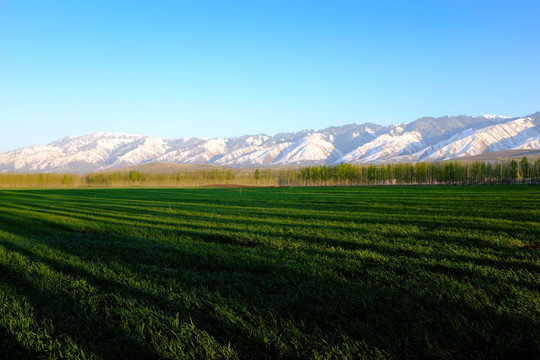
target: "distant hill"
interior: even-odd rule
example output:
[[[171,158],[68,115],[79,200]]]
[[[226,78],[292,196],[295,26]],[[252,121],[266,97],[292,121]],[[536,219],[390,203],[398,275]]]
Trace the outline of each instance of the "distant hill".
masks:
[[[203,165],[180,164],[157,162],[155,163],[150,163],[139,165],[135,165],[117,168],[113,168],[102,171],[105,172],[122,172],[137,171],[146,173],[163,174],[172,174],[180,172],[191,172],[196,173],[202,170],[209,170],[218,169],[220,166],[201,164]]]
[[[424,117],[410,123],[385,126],[368,123],[329,127],[321,130],[305,130],[294,133],[283,133],[271,136],[261,134],[222,139],[204,139],[198,138],[166,139],[115,133],[97,133],[81,136],[72,136],[44,145],[28,147],[0,154],[0,171],[31,172],[74,172],[83,173],[113,169],[122,169],[136,165],[143,165],[144,171],[179,171],[179,165],[246,167],[292,166],[322,164],[408,162],[466,159],[492,160],[502,158],[528,156],[535,157],[540,149],[540,112],[529,116],[512,118],[494,115],[474,117],[468,116]]]
[[[540,150],[518,149],[517,150],[513,150],[495,151],[469,157],[465,159],[473,161],[477,160],[481,161],[498,160],[505,160],[516,159],[518,160],[524,157],[526,157],[530,160],[540,159]]]

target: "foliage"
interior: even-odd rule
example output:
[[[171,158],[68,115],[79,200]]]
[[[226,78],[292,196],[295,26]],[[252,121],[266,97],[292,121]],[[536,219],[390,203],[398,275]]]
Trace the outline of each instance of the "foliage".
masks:
[[[8,173],[0,173],[0,187],[78,187],[80,184],[80,176],[76,174],[36,174],[28,173],[24,174]]]
[[[352,186],[375,185],[464,184],[485,184],[540,183],[540,159],[531,162],[524,156],[519,162],[512,160],[505,162],[462,162],[454,161],[435,163],[403,163],[358,165],[345,163],[333,166],[327,165],[310,166],[299,168],[267,168],[260,170],[223,168],[195,170],[164,174],[135,171],[127,171],[100,172],[83,175],[69,174],[0,174],[0,187],[162,187],[166,186],[179,187],[231,184],[257,186]]]
[[[521,182],[540,182],[540,159],[530,163],[525,157],[519,163],[514,160],[494,163],[475,161],[477,162],[464,162],[452,161],[436,163],[398,163],[377,165],[371,164],[367,165],[341,164],[334,166],[315,166],[302,168],[298,170],[292,169],[285,171],[298,173],[296,177],[282,176],[285,181],[280,181],[280,185],[302,186],[349,185],[436,184],[503,184]]]
[[[540,237],[540,192],[538,186],[394,187],[341,188],[153,189],[110,189],[0,190],[0,358],[154,359],[287,358],[340,359],[408,358],[475,359],[533,358],[538,356],[540,320],[540,259],[537,244]],[[409,178],[417,176],[408,166],[384,168]],[[357,170],[353,165],[337,167],[344,176]]]

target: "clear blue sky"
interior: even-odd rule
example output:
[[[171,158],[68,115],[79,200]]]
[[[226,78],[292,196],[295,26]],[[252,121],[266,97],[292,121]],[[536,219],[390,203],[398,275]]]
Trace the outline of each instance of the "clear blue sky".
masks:
[[[212,0],[166,1],[0,0],[0,152],[31,145],[43,144],[68,135],[80,135],[98,131],[124,132],[170,138],[191,137],[227,137],[245,134],[280,132],[366,122],[385,124],[411,121],[423,116],[502,114],[512,116],[526,115],[540,110],[540,1],[378,1]]]

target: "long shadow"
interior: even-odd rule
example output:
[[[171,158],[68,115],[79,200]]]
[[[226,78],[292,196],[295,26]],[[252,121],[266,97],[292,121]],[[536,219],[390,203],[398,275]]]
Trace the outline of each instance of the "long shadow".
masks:
[[[308,216],[296,216],[297,221],[291,222],[291,217],[270,217],[256,218],[253,214],[249,214],[247,219],[240,219],[228,214],[218,214],[218,216],[208,216],[208,210],[194,214],[182,210],[173,215],[172,209],[166,210],[139,211],[135,207],[128,215],[126,206],[120,211],[116,211],[114,215],[109,213],[101,214],[91,210],[86,211],[78,209],[68,209],[56,207],[48,207],[12,205],[13,208],[37,211],[62,216],[75,217],[86,220],[91,219],[99,220],[110,219],[133,222],[133,220],[155,225],[179,225],[180,221],[185,223],[191,220],[199,222],[204,221],[225,224],[232,222],[247,225],[294,226],[302,224]],[[516,223],[496,224],[483,225],[483,221],[479,223],[468,219],[449,217],[436,219],[432,217],[427,219],[425,215],[412,217],[407,215],[389,217],[387,213],[383,219],[375,213],[355,213],[355,222],[361,224],[394,225],[410,225],[428,228],[454,227],[459,229],[500,231],[515,234],[516,230]],[[310,228],[321,229],[349,230],[348,225],[328,224],[329,219],[325,218],[323,224],[310,223]],[[531,231],[530,224],[520,224],[522,231]],[[341,223],[347,219],[339,219]],[[152,218],[144,217],[149,214]],[[159,221],[156,217],[163,219]]]
[[[289,213],[280,215],[279,212],[267,212],[268,208],[264,208],[242,207],[234,209],[235,213],[252,217],[255,215],[262,216],[266,219],[273,217],[274,219],[285,218],[289,221],[294,218],[301,222],[306,219],[315,220],[322,220],[351,221],[363,223],[392,224],[392,225],[409,224],[417,226],[445,227],[452,226],[467,229],[475,230],[482,229],[481,223],[477,223],[469,219],[457,218],[448,216],[438,219],[433,218],[426,220],[419,219],[419,216],[424,218],[425,208],[419,209],[418,216],[411,217],[409,213],[405,218],[402,218],[404,209],[395,209],[395,211],[390,213],[385,209],[384,214],[371,212],[358,213],[358,211],[348,213],[348,215],[340,214],[335,214],[336,210],[335,205],[328,209],[332,214],[321,213],[317,214],[297,214]],[[145,215],[164,217],[171,215],[166,213],[168,208],[167,204],[163,202],[152,202],[152,205],[148,205],[148,210],[145,206],[131,206],[125,203],[121,204],[117,203],[109,207],[100,202],[99,208],[126,214],[126,210],[133,213],[125,216],[128,218],[134,213],[138,215]],[[200,214],[216,210],[212,204],[184,203],[175,203],[175,209],[182,205],[182,210],[189,211],[188,209],[195,204],[200,219]],[[486,230],[495,231],[503,231],[509,234],[515,233],[515,222],[506,224],[490,224]],[[86,214],[91,214],[96,205],[89,203],[87,207],[89,211],[78,210]],[[164,210],[156,210],[157,204]],[[207,218],[206,220],[215,221],[215,218]],[[309,209],[305,204],[301,204],[303,208]],[[285,209],[280,207],[275,210],[282,211]],[[223,213],[230,214],[230,209]],[[488,219],[500,219],[500,217],[496,217]],[[226,210],[221,205],[220,210]],[[398,216],[388,216],[392,213]],[[183,213],[183,217],[190,216]],[[508,221],[507,217],[503,217],[504,220]],[[476,212],[474,217],[479,217]],[[266,210],[261,213],[258,210]],[[77,204],[79,210],[81,205]],[[523,224],[522,227],[528,226]],[[241,222],[244,220],[236,220]],[[114,215],[120,217],[120,215]]]
[[[409,214],[404,215],[402,210],[396,217],[386,213],[382,219],[379,213],[371,212],[355,212],[354,216],[333,218],[321,215],[315,218],[312,214],[297,215],[285,214],[281,216],[263,217],[257,217],[252,213],[243,213],[249,219],[239,219],[228,212],[216,214],[220,217],[208,217],[209,209],[204,208],[194,214],[190,214],[188,210],[181,209],[175,204],[176,215],[173,210],[161,203],[163,210],[158,210],[154,207],[143,211],[138,207],[132,207],[125,205],[116,207],[113,214],[108,213],[103,215],[95,212],[95,204],[86,211],[79,208],[66,209],[65,207],[36,205],[12,205],[11,207],[50,213],[65,216],[75,216],[75,215],[100,218],[104,217],[129,221],[138,220],[152,223],[158,225],[172,223],[168,220],[178,221],[178,216],[184,221],[190,220],[216,222],[222,222],[233,221],[240,224],[263,224],[282,226],[297,225],[307,219],[314,220],[325,220],[324,224],[311,223],[309,228],[327,228],[347,230],[347,225],[327,224],[328,220],[335,220],[341,222],[348,221],[363,224],[402,225],[410,225],[428,227],[455,227],[460,229],[479,230],[483,229],[483,221],[491,222],[492,218],[486,219],[482,218],[481,223],[472,219],[453,216],[447,216],[435,219],[432,215],[427,216],[423,213],[413,217]],[[506,223],[500,224],[490,224],[486,229],[494,231],[516,232],[516,222],[504,219]],[[521,227],[530,231],[530,224],[520,222]],[[235,211],[235,215],[241,215],[241,213]],[[157,221],[156,217],[165,219]],[[143,216],[148,214],[152,219]],[[100,209],[107,209],[101,206]]]
[[[60,261],[43,256],[26,248],[10,242],[1,241],[1,245],[12,251],[22,254],[33,261],[44,264],[58,272],[77,278],[82,278],[104,294],[121,295],[123,301],[134,302],[154,309],[158,309],[171,318],[173,313],[178,315],[180,320],[185,323],[194,322],[197,327],[226,343],[232,338],[244,339],[244,343],[238,343],[236,349],[240,355],[252,352],[259,353],[265,357],[276,354],[266,346],[263,340],[255,337],[245,329],[233,323],[221,320],[209,309],[183,305],[177,301],[170,300],[170,292],[154,293],[95,275],[86,269],[72,265],[64,261]],[[81,299],[73,299],[63,296],[64,303],[61,308],[63,312],[62,317],[74,319],[73,322],[60,327],[56,319],[51,318],[55,328],[65,335],[67,329],[73,332],[67,334],[79,339],[83,339],[82,344],[92,348],[105,358],[143,358],[154,359],[159,357],[148,340],[137,335],[124,332],[114,319],[90,312],[81,303]],[[18,272],[0,263],[0,271],[11,280],[6,282],[0,275],[0,281],[10,285],[19,284],[25,289],[24,293],[27,298],[32,299],[49,294],[40,293],[30,282],[24,280],[10,281],[17,277]],[[92,336],[96,330],[104,333],[97,339],[87,338],[76,329],[92,329]],[[175,338],[168,335],[170,331],[180,332],[169,324],[172,328],[162,328],[163,333],[161,337]],[[55,305],[40,301],[35,301],[35,305],[41,310],[44,306],[49,308]],[[83,312],[89,320],[84,320],[84,316],[74,316]],[[115,348],[110,345],[109,341],[114,341]],[[102,324],[108,325],[104,331]],[[130,349],[123,353],[122,348]],[[133,317],[142,316],[134,313]]]
[[[108,222],[112,219],[116,220],[114,225],[124,225],[131,228],[135,227],[151,234],[161,231],[164,235],[189,236],[206,241],[217,241],[223,243],[251,246],[256,246],[257,242],[246,238],[246,230],[233,228],[228,220],[207,216],[172,218],[170,222],[163,220],[138,218],[134,215],[91,215],[85,212],[79,213],[54,210],[45,210],[44,213],[88,221],[88,220]],[[234,222],[246,225],[258,225],[263,224],[276,230],[255,231],[262,236],[268,236],[311,243],[325,244],[351,250],[360,249],[358,242],[340,239],[341,234],[333,231],[334,237],[323,236],[319,234],[307,235],[296,232],[286,235],[278,229],[283,223],[270,221],[266,218],[263,222],[255,220],[239,220]],[[434,239],[428,229],[434,227],[434,222],[424,221],[409,221],[410,225],[426,227],[423,231],[414,235],[416,239],[422,241],[432,241],[435,246],[438,242],[480,249],[489,250],[496,253],[501,253],[501,247],[494,243],[469,235],[461,235],[457,237],[450,234],[444,234],[438,233]],[[362,224],[390,225],[397,226],[401,223],[392,221],[385,221],[378,219],[365,219]],[[78,231],[67,225],[50,221],[45,227],[51,226],[73,232]],[[327,230],[343,230],[348,228],[342,226],[322,225],[318,226],[310,224],[309,228],[323,228]],[[393,233],[388,231],[384,235],[393,238],[399,238],[407,235],[398,231]],[[287,227],[298,228],[305,228],[298,224],[288,224]],[[234,235],[230,236],[217,233],[225,231]],[[516,248],[513,255],[520,255],[520,250]],[[505,254],[500,256],[509,256],[509,249],[505,249]],[[5,217],[9,217],[9,212],[4,211]],[[48,222],[40,218],[39,223]],[[139,224],[133,225],[134,218]],[[190,223],[191,219],[200,223]],[[100,233],[100,231],[86,230],[92,232]],[[477,227],[473,229],[478,231],[482,229]],[[517,236],[514,229],[512,235]],[[11,221],[18,221],[12,217]],[[362,234],[363,238],[369,234]],[[126,230],[120,229],[119,233]],[[528,233],[529,237],[534,235]],[[167,225],[167,228],[160,228]],[[37,217],[40,212],[36,212]],[[490,226],[490,231],[494,230]],[[356,231],[361,229],[352,229]]]
[[[188,307],[182,305],[169,299],[171,293],[152,293],[108,279],[96,276],[87,270],[70,264],[64,261],[60,261],[43,256],[29,249],[7,241],[1,241],[0,244],[12,251],[20,253],[33,261],[45,264],[62,273],[85,279],[90,284],[104,292],[112,292],[121,294],[123,299],[139,301],[145,304],[149,304],[153,307],[158,308],[168,314],[180,313],[184,322],[195,320],[196,325],[213,336],[225,342],[233,338],[243,340],[236,344],[236,349],[243,359],[251,354],[256,353],[264,357],[275,357],[280,349],[270,347],[261,339],[255,336],[244,328],[233,323],[224,321],[213,314],[211,309],[198,309],[192,306]],[[11,273],[0,264],[0,270],[11,276],[16,274],[16,271]],[[193,253],[186,253],[185,256],[190,257],[197,254]],[[262,308],[263,313],[271,310],[268,308]],[[86,324],[82,324],[78,327],[86,328]],[[30,293],[32,298],[35,294]],[[213,271],[220,271],[218,268]],[[261,310],[260,303],[258,309]]]
[[[496,314],[491,310],[471,308],[467,305],[459,306],[429,297],[421,293],[379,280],[370,285],[348,285],[324,274],[306,276],[302,273],[296,273],[289,268],[278,270],[293,280],[284,288],[271,290],[269,302],[255,302],[256,309],[261,313],[277,313],[283,318],[293,319],[297,324],[305,323],[301,330],[310,334],[310,327],[318,327],[323,334],[346,334],[353,339],[363,340],[373,346],[386,350],[391,354],[414,358],[426,353],[429,346],[424,341],[440,341],[437,346],[457,356],[468,358],[475,354],[507,355],[514,354],[530,355],[534,350],[535,340],[524,334],[535,326],[535,320]],[[114,282],[108,283],[83,269],[51,259],[39,258],[39,254],[31,252],[26,254],[38,261],[47,262],[60,271],[83,277],[104,291],[119,287],[119,293],[126,297],[138,299],[151,303],[167,312],[178,310],[178,303],[173,303],[164,296],[150,293]],[[207,315],[204,311],[198,313],[194,311],[195,317],[210,334],[226,338],[232,334],[238,339],[246,335],[246,330]],[[258,340],[250,340],[238,349],[240,355],[252,356],[252,350],[260,351],[267,348]],[[233,289],[226,291],[227,287],[220,287],[224,297],[239,301],[235,288],[240,284],[233,284]],[[483,329],[475,330],[486,318],[495,325],[489,334],[482,334]],[[471,323],[469,328],[466,324],[452,322],[452,316],[467,317]],[[253,287],[266,288],[262,283],[270,277],[263,277],[253,283]],[[230,271],[217,261],[214,265],[214,271]],[[184,250],[184,259],[198,254]],[[172,249],[162,249],[155,255],[159,257]],[[505,329],[510,326],[517,332],[513,335]],[[509,337],[517,334],[518,341],[514,341]],[[129,252],[124,260],[136,254]],[[22,251],[26,250],[20,247],[11,250]],[[423,331],[430,331],[426,339]],[[495,346],[490,347],[490,341],[495,341]],[[85,234],[89,239],[91,243],[92,235]],[[267,266],[275,266],[269,260]],[[277,355],[270,351],[269,357]],[[135,257],[133,265],[139,261]],[[148,241],[143,238],[136,241]],[[179,263],[177,269],[183,269]],[[176,256],[183,254],[179,251]]]
[[[373,244],[364,244],[365,249],[386,257],[395,264],[407,263],[409,267],[414,266],[416,270],[424,269],[431,273],[440,273],[460,280],[465,279],[469,281],[473,280],[479,283],[489,283],[494,284],[499,283],[501,279],[495,275],[490,273],[485,274],[480,271],[467,268],[467,265],[472,264],[490,267],[494,269],[509,272],[517,270],[523,270],[528,271],[532,274],[540,273],[540,267],[533,263],[526,263],[511,261],[489,259],[470,256],[439,253],[431,253],[429,254],[419,253],[409,250],[404,250],[394,249],[389,246],[380,246]],[[355,259],[351,254],[333,254],[323,250],[310,248],[303,251],[308,254],[346,259]],[[516,285],[533,292],[538,290],[539,282],[532,279],[530,281],[521,278],[512,280],[512,285]],[[354,279],[365,275],[365,267],[361,267],[352,269],[338,270],[347,278]],[[407,274],[406,270],[396,268],[391,271],[395,271],[401,275]],[[363,264],[366,262],[365,258],[359,257],[355,260]],[[426,260],[434,260],[439,261],[436,263],[426,263]],[[449,262],[456,266],[446,265],[440,261]],[[376,265],[380,265],[380,263],[372,262]]]
[[[319,244],[323,243],[331,246],[349,250],[368,250],[377,252],[386,256],[390,256],[396,259],[408,258],[412,259],[426,257],[437,260],[446,260],[471,263],[488,266],[504,270],[518,267],[529,270],[533,272],[538,272],[539,266],[531,263],[523,262],[513,259],[509,260],[501,259],[494,260],[487,258],[476,258],[469,256],[450,254],[447,255],[442,252],[432,253],[428,254],[420,253],[410,249],[396,249],[388,245],[381,245],[375,242],[360,242],[344,241],[333,238],[319,238],[315,241],[311,236],[305,235],[295,234],[293,239],[303,241],[313,244]],[[227,235],[204,231],[196,226],[184,226],[179,230],[174,228],[172,234],[176,233],[206,242],[224,245],[256,246],[264,248],[264,244],[248,244],[238,240],[237,236],[246,234],[243,230],[228,229],[226,230],[234,235],[227,234]],[[450,236],[446,236],[438,235],[438,240],[444,242],[451,244],[456,244],[463,246],[468,244],[473,247],[479,248],[478,243],[475,238],[457,240]],[[515,257],[515,255],[525,255],[523,249],[516,248],[511,253],[501,254],[497,254],[498,257]],[[138,239],[135,245],[138,249],[145,248],[160,249],[154,242],[148,242],[143,246]],[[53,222],[47,222],[42,220],[41,223],[45,222],[44,229],[52,229],[60,225]],[[278,236],[283,237],[283,234],[272,232],[263,232],[261,236]],[[167,253],[155,257],[157,258],[170,258],[171,251],[167,249]],[[69,233],[79,233],[66,226],[65,230]],[[171,229],[167,229],[165,236],[171,235]],[[131,257],[122,260],[130,264]],[[154,226],[147,226],[148,230],[155,230]],[[37,235],[43,235],[42,229]],[[308,247],[309,251],[317,251]],[[134,258],[139,262],[139,257]],[[322,253],[327,254],[324,250]]]
[[[538,346],[537,334],[538,320],[524,318],[516,313],[498,314],[494,310],[473,308],[466,304],[459,306],[429,297],[424,294],[378,280],[372,286],[358,285],[352,288],[326,275],[310,276],[292,271],[289,267],[277,271],[297,281],[297,286],[290,284],[284,289],[271,291],[268,302],[257,301],[253,304],[260,313],[274,312],[299,322],[304,321],[311,326],[320,322],[319,327],[331,334],[339,328],[354,339],[363,339],[374,346],[387,350],[392,354],[413,358],[426,353],[429,344],[422,342],[424,331],[429,331],[427,339],[441,342],[439,346],[457,357],[491,357],[481,355],[490,354],[495,358],[513,355],[533,358]],[[159,264],[137,254],[138,245],[152,249],[155,258],[179,259],[169,264],[179,271],[192,268],[204,272],[211,271],[236,272],[252,269],[255,276],[268,275],[256,270],[276,265],[271,262],[261,261],[261,266],[246,263],[252,259],[242,260],[243,266],[204,259],[195,251],[173,248],[167,245],[160,247],[152,240],[134,237],[120,238],[126,242],[133,242],[134,246],[115,250],[129,250],[109,258],[104,255],[110,250],[106,243],[91,244],[109,239],[109,234],[88,234],[75,232],[68,225],[63,231],[57,232],[59,223],[43,221],[39,227],[33,227],[38,221],[30,222],[4,217],[4,225],[20,233],[21,227],[27,227],[22,233],[32,236],[37,241],[86,259],[116,261],[127,264],[141,274],[141,264]],[[93,285],[107,292],[121,284],[94,275],[83,269],[51,259],[34,257],[39,261],[54,261],[49,264],[61,271],[88,279]],[[119,291],[123,296],[154,304],[165,312],[178,308],[178,304],[172,303],[163,294],[157,295],[124,285]],[[237,329],[202,312],[195,316],[209,333],[220,337],[225,335],[214,327],[227,329],[229,333],[239,337],[246,335],[244,328]],[[391,250],[386,247],[373,244],[362,244],[356,249],[366,249],[390,256],[391,260],[406,257],[420,258],[414,251]],[[251,340],[240,353],[249,357],[249,349],[264,347],[259,340]],[[227,242],[227,237],[206,237],[208,249],[214,243],[222,245]],[[467,317],[471,322],[470,327],[456,327],[454,317]],[[223,297],[229,297],[239,301],[236,293],[238,285],[232,285],[233,289],[223,293]],[[486,335],[474,329],[476,325],[480,330],[486,321],[494,328]],[[262,282],[271,278],[272,273],[253,283],[254,287],[267,288]],[[196,229],[192,229],[193,238],[205,240]],[[92,255],[90,250],[102,247],[102,253]],[[431,268],[427,266],[427,270],[445,272],[449,269]],[[274,250],[262,248],[263,254],[274,254]],[[383,339],[377,339],[375,334],[391,334]],[[395,339],[395,345],[388,342],[389,338]],[[27,256],[41,256],[36,253],[28,253]],[[517,266],[511,262],[502,266]],[[455,273],[458,277],[467,273]],[[539,271],[534,266],[531,271]],[[498,260],[492,263],[501,265]],[[228,289],[220,287],[221,292]],[[30,289],[30,295],[36,294]]]
[[[355,301],[351,299],[339,302],[337,297],[321,297],[317,293],[320,291],[328,290],[324,285],[315,290],[308,290],[299,296],[296,297],[296,301],[290,301],[280,307],[282,312],[282,316],[289,316],[296,319],[303,319],[303,321],[309,321],[308,319],[316,319],[314,324],[318,325],[325,331],[332,332],[332,325],[336,323],[336,319],[332,320],[333,315],[340,314],[338,322],[344,319],[353,319],[348,311],[344,313],[339,311],[339,306],[353,306]],[[392,289],[386,289],[382,292],[372,290],[364,288],[360,291],[352,293],[356,295],[367,292],[368,296],[375,302],[380,302],[386,305],[381,308],[372,304],[367,304],[375,313],[379,313],[388,307],[398,306],[397,298],[402,295],[398,290]],[[423,328],[434,328],[441,334],[446,330],[431,323],[425,324],[422,322],[412,320],[414,316],[413,314],[408,314],[404,316],[400,314],[392,314],[395,320],[403,322],[405,320],[421,324]],[[440,305],[435,306],[423,297],[409,294],[410,301],[419,307],[434,308],[441,309]],[[332,315],[321,313],[315,306],[312,310],[305,304],[318,304],[327,303],[328,300],[335,302],[333,306],[325,305],[330,308],[329,313]],[[380,331],[390,324],[386,322],[381,322],[371,318],[366,318],[372,331]],[[405,329],[398,329],[392,338],[401,339],[411,336],[405,333]],[[405,350],[414,353],[422,348],[415,348],[404,342],[400,351]],[[376,345],[391,350],[394,346],[371,339],[370,340]],[[475,341],[475,351],[478,352],[482,345],[482,341]],[[207,327],[211,333],[217,332],[212,329],[215,323],[210,323]],[[451,312],[451,308],[447,306],[442,306],[443,312],[447,311]],[[358,333],[357,337],[366,337],[366,333]],[[355,331],[347,330],[353,335]],[[227,333],[238,334],[227,330]],[[247,346],[252,349],[253,343]],[[474,314],[473,310],[467,310],[472,314]],[[477,319],[483,318],[480,314]],[[484,346],[487,345],[484,338]],[[393,299],[388,302],[388,298]],[[530,328],[528,325],[524,328]],[[466,342],[463,338],[461,341]],[[486,347],[483,351],[487,351]]]
[[[89,196],[84,197],[74,196],[72,191],[65,191],[60,194],[71,194],[62,198],[48,198],[32,192],[24,193],[14,193],[13,196],[18,199],[26,197],[30,200],[37,200],[41,203],[59,203],[70,203],[77,207],[83,206],[89,209],[96,207],[96,200],[99,204],[99,207],[115,211],[122,211],[147,212],[151,216],[156,207],[167,208],[172,199],[174,207],[180,206],[188,210],[203,211],[218,211],[230,212],[231,205],[235,212],[253,214],[260,216],[274,216],[279,215],[286,209],[296,209],[301,208],[306,211],[315,211],[321,214],[300,214],[296,212],[290,213],[288,217],[300,216],[303,220],[307,215],[317,219],[328,219],[333,217],[337,220],[350,219],[349,213],[355,214],[358,210],[358,201],[339,201],[339,206],[327,203],[332,199],[326,199],[319,201],[307,201],[303,199],[289,203],[285,202],[279,202],[279,207],[276,207],[276,199],[271,199],[262,204],[271,206],[261,206],[261,200],[255,197],[249,202],[244,201],[237,203],[213,196],[203,201],[196,198],[186,202],[185,199],[172,198],[163,198],[163,191],[153,191],[145,189],[144,191],[131,190],[128,196],[121,196],[115,189],[114,198],[106,197],[112,190],[95,199]],[[382,209],[385,215],[393,214],[398,215],[403,213],[403,206],[406,206],[407,214],[414,210],[420,214],[425,210],[425,201],[421,199],[406,199],[397,202],[394,207],[386,207]],[[461,208],[460,212],[478,216],[478,212],[474,212],[472,208],[463,204],[464,199],[456,198],[449,203],[437,201],[431,204],[438,206],[431,210],[443,211],[450,210],[455,213],[456,207]],[[496,219],[501,218],[507,218],[508,214],[502,214],[498,211],[490,214]],[[374,203],[368,199],[356,199],[361,201],[362,207],[370,206]],[[152,199],[151,194],[159,195],[158,200]],[[385,203],[392,204],[393,202],[385,198]],[[410,206],[421,201],[421,206]],[[86,194],[96,192],[87,190]],[[326,209],[329,213],[320,213]],[[145,196],[134,196],[140,193]],[[35,206],[35,201],[30,204]],[[197,192],[192,192],[191,196]]]
[[[190,193],[190,201],[173,199],[173,203],[177,206],[181,206],[190,210],[197,210],[208,211],[209,209],[216,210],[224,210],[228,211],[233,208],[237,211],[244,209],[250,213],[262,216],[273,215],[279,214],[288,209],[296,210],[301,208],[307,211],[328,211],[327,215],[341,218],[350,212],[358,209],[358,201],[352,201],[346,198],[338,200],[334,198],[321,200],[289,199],[286,201],[279,201],[279,207],[276,207],[276,199],[274,198],[264,201],[257,197],[252,198],[249,202],[244,199],[239,202],[231,201],[214,196],[204,199],[193,199],[193,194]],[[169,203],[171,203],[171,199],[138,201],[131,198],[124,198],[115,193],[115,199],[103,198],[97,198],[100,204],[100,208],[111,210],[142,210],[148,207],[152,212],[156,207],[166,208]],[[78,208],[82,205],[92,208],[95,204],[96,200],[89,197],[76,197],[62,198],[63,201],[69,201],[74,203]],[[23,194],[18,194],[18,198],[27,197],[32,200],[39,199],[40,203],[51,202],[51,199],[33,194]],[[420,212],[423,211],[423,207],[416,209],[408,205],[408,211],[415,209]],[[362,199],[363,205],[371,205],[366,199]],[[144,189],[145,194],[151,191]],[[122,200],[120,205],[117,200]],[[387,212],[392,209],[386,208]],[[267,204],[272,206],[261,206]],[[400,212],[399,208],[396,212]]]
[[[321,237],[315,239],[308,235],[295,234],[293,239],[312,244],[327,244],[331,246],[348,250],[369,250],[398,259],[408,258],[413,259],[419,259],[426,257],[437,260],[449,260],[455,262],[465,262],[494,267],[504,270],[519,267],[534,272],[538,272],[540,267],[534,264],[521,262],[515,259],[504,260],[518,255],[525,256],[525,250],[517,248],[505,254],[496,254],[500,259],[494,260],[487,258],[475,258],[470,256],[451,254],[445,254],[441,252],[434,252],[427,254],[409,249],[394,248],[389,245],[382,245],[376,242],[357,242]],[[222,245],[236,245],[245,246],[249,245],[237,238],[246,234],[244,230],[228,229],[229,234],[218,234],[201,229],[196,226],[184,226],[180,229],[168,229],[162,234],[166,237],[173,234],[185,236],[211,243]],[[39,224],[41,229],[30,228],[37,231],[31,236],[43,236],[48,231],[52,237],[59,232],[51,230],[62,227],[58,223],[41,220]],[[449,236],[438,235],[438,241],[445,242],[462,246],[467,245],[478,248],[478,243],[475,238],[467,239],[459,239]],[[140,249],[151,248],[159,252],[161,248],[155,242],[146,240],[144,244],[132,237],[129,241],[133,242],[133,246]],[[175,250],[168,248],[164,254],[155,254],[157,259],[170,258]],[[120,257],[127,263],[131,263],[135,260],[140,262],[140,256],[133,257]],[[274,232],[263,232],[260,236],[277,236],[286,239],[282,234]],[[66,226],[63,230],[67,236],[80,233]],[[155,226],[145,225],[148,230],[155,230]],[[264,248],[264,244],[249,244],[255,246]],[[11,218],[11,225],[17,222],[17,219]],[[317,252],[311,247],[307,247],[307,251]],[[97,233],[96,236],[101,235],[111,237],[111,235]],[[15,229],[21,229],[22,225],[15,225]],[[328,253],[321,250],[322,255]],[[127,239],[122,236],[123,241]]]
[[[159,251],[162,246],[154,241],[145,240],[145,244],[141,244],[140,240],[134,241],[135,237],[128,237],[97,232],[87,231],[81,232],[59,223],[41,220],[35,226],[12,216],[3,216],[3,220],[9,220],[9,224],[4,224],[3,228],[25,233],[37,237],[42,237],[47,234],[54,240],[62,231],[62,238],[71,238],[65,241],[64,249],[70,247],[73,241],[73,235],[86,239],[85,242],[78,241],[79,246],[95,247],[92,242],[88,242],[88,238],[83,236],[88,233],[96,236],[95,240],[101,241],[105,240],[112,246],[111,240],[128,241],[140,249],[149,248]],[[446,259],[453,261],[472,262],[503,269],[512,268],[518,266],[534,272],[538,271],[539,267],[529,263],[518,262],[516,258],[523,258],[528,254],[521,248],[507,249],[503,252],[495,245],[486,246],[474,238],[467,239],[457,238],[447,235],[438,235],[436,241],[479,249],[492,249],[501,260],[479,259],[453,254],[446,256],[443,252],[433,253],[428,256],[437,260]],[[159,233],[165,238],[172,236],[190,237],[197,240],[222,245],[233,245],[245,247],[251,247],[255,246],[261,249],[267,248],[265,244],[249,238],[244,230],[228,229],[226,234],[218,233],[192,225],[185,225],[181,227],[163,230]],[[408,249],[397,249],[371,241],[357,242],[319,236],[315,238],[309,235],[293,234],[293,241],[302,241],[308,244],[308,249],[313,245],[325,244],[329,246],[350,250],[369,250],[397,258],[421,258],[427,255]],[[278,232],[261,232],[260,236],[264,237],[268,236],[277,237],[285,241],[290,239]],[[162,254],[155,253],[157,260],[170,259],[173,252],[167,250]],[[150,224],[138,227],[145,229],[152,234],[156,234],[156,228]],[[128,257],[121,256],[124,262],[131,263],[135,260],[140,261],[140,256]],[[418,239],[431,240],[428,236],[419,234]],[[217,225],[214,230],[222,230]],[[57,245],[59,241],[53,240]]]
[[[27,349],[21,344],[16,336],[7,328],[1,325],[0,326],[0,358],[6,360],[34,360],[39,358],[39,353],[35,351]]]
[[[125,332],[120,327],[114,326],[109,322],[104,321],[94,314],[90,313],[81,316],[81,310],[76,299],[65,296],[55,297],[61,294],[53,294],[45,292],[37,287],[33,282],[21,275],[22,273],[15,268],[4,264],[0,264],[0,283],[13,289],[26,298],[28,302],[39,314],[39,321],[52,322],[56,336],[67,335],[88,354],[96,354],[102,358],[120,358],[137,355],[147,359],[157,358],[157,354]],[[98,333],[99,344],[92,340]],[[123,345],[118,344],[119,339]]]

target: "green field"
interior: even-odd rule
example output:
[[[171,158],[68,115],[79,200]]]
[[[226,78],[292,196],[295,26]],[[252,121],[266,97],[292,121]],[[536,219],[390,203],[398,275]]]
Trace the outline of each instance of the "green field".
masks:
[[[320,188],[0,190],[0,358],[104,358],[235,358],[244,359],[285,358],[442,358],[453,359],[538,358],[540,351],[540,186],[461,186]]]

